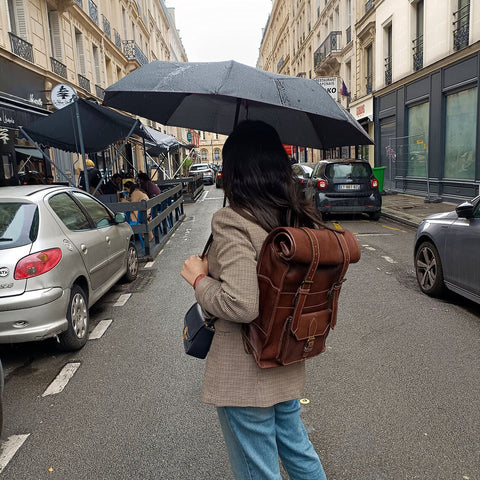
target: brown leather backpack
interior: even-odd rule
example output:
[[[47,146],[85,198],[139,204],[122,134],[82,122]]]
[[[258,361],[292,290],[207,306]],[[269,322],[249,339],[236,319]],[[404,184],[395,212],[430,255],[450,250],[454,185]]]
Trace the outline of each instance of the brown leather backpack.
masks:
[[[260,310],[258,318],[244,327],[243,337],[246,350],[252,354],[260,368],[270,368],[299,362],[322,353],[325,349],[325,341],[329,331],[335,327],[336,322],[338,299],[345,274],[350,263],[358,262],[360,258],[360,250],[357,240],[350,231],[325,228],[313,229],[304,228],[280,227],[273,230],[265,239],[257,262],[257,274],[260,292]]]

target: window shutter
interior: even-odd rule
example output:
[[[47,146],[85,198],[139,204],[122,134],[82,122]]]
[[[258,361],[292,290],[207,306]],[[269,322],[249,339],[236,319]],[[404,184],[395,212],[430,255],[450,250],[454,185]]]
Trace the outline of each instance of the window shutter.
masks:
[[[76,39],[77,61],[77,65],[79,72],[81,75],[85,75],[86,70],[85,57],[83,42],[83,36],[79,31],[76,35]]]
[[[28,40],[27,33],[27,21],[26,17],[25,10],[24,0],[15,0],[14,4],[15,14],[15,23],[16,21],[15,30],[15,34],[25,40]]]
[[[60,61],[62,60],[62,47],[61,36],[60,19],[60,15],[58,11],[48,11],[51,45],[52,56],[56,59]]]

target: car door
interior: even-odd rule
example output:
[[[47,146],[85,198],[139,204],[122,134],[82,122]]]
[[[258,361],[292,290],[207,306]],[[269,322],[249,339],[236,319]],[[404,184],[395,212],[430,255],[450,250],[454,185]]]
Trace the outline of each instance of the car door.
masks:
[[[480,257],[477,250],[480,244],[480,203],[477,203],[474,213],[474,217],[469,219],[463,218],[459,218],[452,223],[448,228],[446,239],[444,258],[441,259],[444,266],[444,276],[446,281],[451,283],[476,295],[480,295]]]
[[[95,227],[80,206],[76,203],[72,197],[65,192],[49,196],[48,203],[60,220],[59,225],[79,252],[82,259],[93,290],[95,290],[104,284],[109,277],[109,247],[108,243]]]
[[[100,202],[90,196],[80,192],[73,192],[72,194],[75,199],[79,201],[90,217],[106,247],[106,254],[108,257],[108,264],[106,270],[107,276],[104,281],[109,282],[119,271],[123,269],[124,261],[129,241],[128,236],[122,233],[122,227],[117,224],[108,209]]]

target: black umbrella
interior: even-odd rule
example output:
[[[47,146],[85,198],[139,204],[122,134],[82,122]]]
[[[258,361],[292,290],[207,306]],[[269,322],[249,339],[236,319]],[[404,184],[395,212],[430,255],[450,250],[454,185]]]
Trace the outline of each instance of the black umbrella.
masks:
[[[202,63],[182,63],[155,61],[136,70],[106,89],[103,104],[136,114],[163,124],[191,128],[229,135],[238,121],[245,119],[261,120],[273,126],[278,132],[283,143],[314,148],[322,148],[373,143],[365,131],[349,112],[330,97],[326,90],[313,80],[276,74],[256,69],[233,61]]]

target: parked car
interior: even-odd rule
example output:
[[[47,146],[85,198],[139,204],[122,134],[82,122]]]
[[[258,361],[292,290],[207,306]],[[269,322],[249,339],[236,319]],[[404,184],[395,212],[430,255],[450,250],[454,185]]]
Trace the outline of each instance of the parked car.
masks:
[[[480,303],[480,283],[479,279],[480,263],[477,251],[480,240],[480,195],[471,201],[463,203],[456,207],[455,211],[430,215],[424,219],[417,229],[414,246],[414,261],[417,280],[420,288],[425,294],[432,296],[439,296],[449,289],[475,302]]]
[[[121,213],[114,214],[103,204],[87,193],[75,188],[55,185],[29,185],[0,188],[0,343],[12,343],[42,340],[51,337],[57,337],[61,350],[78,350],[87,342],[89,322],[89,308],[121,278],[132,281],[136,278],[138,269],[138,257],[132,229],[125,221],[125,215]]]
[[[292,170],[296,180],[300,183],[303,191],[305,190],[307,186],[313,170],[315,163],[296,163],[292,165]]]
[[[222,179],[222,169],[220,166],[216,173],[215,180],[216,189],[217,188],[222,188],[223,184]]]
[[[3,402],[4,382],[4,371],[2,362],[0,360],[0,439],[2,434],[3,428]]]
[[[306,198],[312,200],[324,216],[330,213],[367,213],[373,221],[380,219],[382,200],[378,187],[379,183],[373,174],[370,164],[366,161],[351,159],[333,159],[331,160],[323,160],[315,164],[305,192]]]
[[[215,176],[214,175],[214,171],[208,163],[202,163],[198,164],[192,164],[189,170],[189,175],[196,175],[200,173],[202,173],[204,182],[213,185]]]

